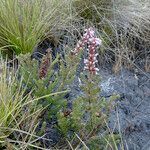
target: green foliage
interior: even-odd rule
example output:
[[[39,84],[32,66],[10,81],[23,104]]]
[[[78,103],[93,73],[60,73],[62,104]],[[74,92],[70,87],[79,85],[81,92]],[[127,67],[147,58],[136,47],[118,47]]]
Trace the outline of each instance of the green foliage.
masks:
[[[34,129],[37,125],[38,123],[37,118],[43,109],[41,107],[37,107],[37,104],[32,97],[30,91],[27,95],[26,90],[26,86],[23,87],[22,76],[21,77],[20,82],[18,82],[17,75],[13,68],[8,68],[7,64],[7,60],[3,60],[1,57],[0,64],[0,149],[6,148],[6,147],[11,145],[12,149],[16,144],[21,147],[21,145],[20,141],[23,141],[28,145],[27,143],[31,140],[36,139],[34,135]]]
[[[78,15],[84,18],[84,19],[89,20],[95,23],[99,23],[101,20],[103,15],[104,16],[105,14],[105,17],[109,15],[110,12],[108,10],[109,6],[110,8],[111,2],[107,0],[83,0],[85,1],[81,0],[75,0],[74,2],[74,6],[76,9],[76,11],[80,14]]]
[[[26,53],[31,52],[36,45],[48,34],[56,29],[60,28],[66,24],[69,19],[68,20],[69,9],[71,5],[70,6],[70,1],[66,0],[63,1],[59,0],[42,0],[44,1],[38,0],[1,0],[0,3],[0,49],[4,51],[3,52],[8,54],[12,51],[17,55],[21,53],[25,54]]]
[[[120,139],[119,135],[116,134],[116,135],[112,133],[112,134],[107,133],[107,135],[102,137],[98,136],[95,136],[90,139],[87,144],[88,145],[90,150],[98,150],[109,149],[118,150],[117,146],[116,145],[120,142],[119,138]]]
[[[112,136],[108,131],[106,124],[107,121],[111,110],[113,109],[113,105],[114,100],[119,96],[115,95],[111,96],[109,99],[105,99],[105,98],[100,96],[100,88],[97,86],[99,82],[99,77],[95,75],[87,74],[87,76],[83,73],[81,78],[83,82],[83,84],[81,88],[84,93],[83,95],[78,97],[77,99],[73,101],[73,109],[71,113],[67,116],[64,116],[62,113],[58,114],[58,122],[60,127],[63,132],[67,136],[70,131],[74,133],[78,133],[81,139],[87,144],[93,143],[91,144],[92,146],[93,144],[97,147],[102,149],[104,147],[109,143],[103,139],[107,139],[111,144],[110,140],[113,138],[109,138]],[[102,132],[103,130],[106,132],[103,137],[99,138],[100,143],[101,141],[101,145],[97,146],[97,142],[93,142],[93,138],[97,135],[98,132]],[[78,140],[75,138],[72,143],[74,147],[77,146],[73,144],[75,142],[76,144]]]
[[[48,119],[50,119],[58,113],[66,104],[64,96],[68,91],[69,93],[69,89],[68,85],[73,81],[75,73],[75,69],[76,65],[70,58],[66,53],[66,59],[64,60],[60,60],[59,54],[53,62],[50,59],[50,66],[48,66],[47,74],[44,78],[40,78],[39,75],[41,71],[40,69],[42,64],[42,61],[40,65],[39,66],[38,61],[35,60],[31,60],[30,55],[31,54],[27,54],[25,55],[21,55],[18,57],[20,64],[19,72],[24,76],[23,81],[24,84],[27,85],[28,90],[33,90],[32,94],[36,97],[42,97],[49,94],[54,93],[61,92],[61,94],[51,95],[53,96],[47,96],[43,98],[40,99],[39,104],[45,107],[49,106],[48,107],[45,111],[46,111]],[[56,67],[56,70],[53,68]],[[61,91],[65,91],[64,93]],[[44,55],[43,58],[45,57]]]

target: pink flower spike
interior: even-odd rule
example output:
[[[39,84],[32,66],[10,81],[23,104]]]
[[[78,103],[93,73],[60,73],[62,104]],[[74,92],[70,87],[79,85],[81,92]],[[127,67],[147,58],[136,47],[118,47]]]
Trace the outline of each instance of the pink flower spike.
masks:
[[[94,31],[90,31],[90,37],[94,37],[95,32]]]
[[[88,58],[86,59],[84,59],[84,65],[85,63],[84,70],[85,70],[89,71],[91,75],[92,74],[96,74],[99,69],[95,67],[97,66],[95,65],[98,61],[97,60],[98,53],[96,53],[96,48],[101,45],[102,42],[101,39],[97,38],[95,35],[95,33],[94,28],[90,27],[91,28],[85,29],[85,33],[83,35],[81,39],[77,44],[76,47],[72,53],[72,54],[77,55],[80,51],[81,49],[85,49],[85,47],[88,54]]]
[[[102,42],[100,39],[95,37],[95,30],[94,32],[93,28],[90,28],[86,30],[87,36],[89,33],[89,36],[88,41],[86,41],[88,45],[88,49],[87,50],[88,54],[88,58],[84,60],[85,67],[84,68],[84,69],[89,71],[91,75],[92,73],[93,75],[97,74],[97,71],[99,71],[98,67],[97,69],[95,64],[99,61],[97,59],[98,53],[96,53],[96,50],[97,46],[100,46]]]
[[[101,45],[102,41],[98,38],[95,38],[96,45]]]
[[[99,69],[97,68],[94,69],[97,71],[99,71]]]
[[[84,63],[87,63],[88,61],[88,59],[84,59]]]

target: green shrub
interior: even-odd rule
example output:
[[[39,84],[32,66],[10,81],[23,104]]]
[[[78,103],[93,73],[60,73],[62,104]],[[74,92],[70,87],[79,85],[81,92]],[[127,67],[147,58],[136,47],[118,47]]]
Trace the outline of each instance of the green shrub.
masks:
[[[79,144],[79,146],[81,141],[79,139],[76,135],[78,135],[83,142],[88,146],[92,148],[98,149],[102,149],[106,147],[107,147],[108,142],[112,147],[116,148],[116,144],[118,139],[119,139],[119,136],[109,132],[109,130],[107,127],[107,121],[110,113],[113,108],[113,104],[114,100],[119,96],[115,95],[112,96],[108,99],[103,98],[105,97],[100,97],[100,88],[97,86],[99,82],[99,77],[94,75],[92,76],[85,77],[83,74],[81,78],[83,83],[81,87],[82,91],[83,91],[83,95],[78,97],[78,98],[73,101],[73,107],[72,111],[69,115],[65,116],[64,112],[60,112],[58,115],[58,123],[60,128],[62,132],[69,140],[74,148]],[[103,136],[99,136],[96,134],[103,132]],[[95,142],[98,141],[100,142]]]
[[[20,65],[19,72],[24,76],[23,81],[23,82],[26,86],[26,83],[29,90],[33,90],[32,94],[36,97],[44,97],[45,98],[41,98],[38,105],[42,105],[43,107],[47,107],[49,108],[45,109],[45,114],[47,114],[45,117],[46,120],[43,121],[46,121],[47,119],[51,119],[66,105],[66,101],[64,97],[69,91],[70,91],[69,86],[72,82],[75,76],[75,73],[77,64],[71,60],[67,53],[66,54],[66,59],[64,60],[60,60],[60,56],[58,55],[54,61],[52,63],[52,58],[50,53],[48,51],[47,54],[42,56],[43,57],[39,66],[39,62],[35,60],[31,60],[30,55],[31,54],[21,55],[18,57]],[[52,93],[61,93],[56,95],[48,96],[44,96]]]
[[[96,51],[99,45],[100,47],[101,45],[101,39],[97,38],[96,34],[95,36],[95,31],[92,27],[87,29],[81,38],[78,42],[75,49],[71,52],[73,61],[79,58],[80,58],[80,52],[84,58],[84,68],[80,74],[80,78],[78,78],[80,85],[83,94],[73,101],[73,109],[67,108],[62,111],[63,112],[58,112],[58,126],[60,129],[63,135],[70,140],[73,147],[73,148],[78,149],[77,146],[82,142],[84,146],[89,143],[92,137],[96,136],[99,132],[104,130],[105,132],[104,136],[100,138],[99,136],[100,140],[106,137],[107,136],[110,141],[110,136],[112,136],[106,128],[107,126],[107,121],[110,113],[113,107],[113,101],[119,96],[113,96],[108,99],[104,99],[106,98],[100,96],[100,92],[99,81],[100,81],[98,73],[99,70],[96,65],[97,61],[97,55]],[[107,145],[108,144],[104,143],[98,147],[102,148]],[[117,147],[115,141],[114,139],[115,147]]]

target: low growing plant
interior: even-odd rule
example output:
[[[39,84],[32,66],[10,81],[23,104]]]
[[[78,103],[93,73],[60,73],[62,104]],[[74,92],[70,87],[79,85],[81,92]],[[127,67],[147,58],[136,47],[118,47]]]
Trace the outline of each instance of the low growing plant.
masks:
[[[68,102],[65,97],[70,91],[69,85],[71,84],[75,76],[76,68],[77,64],[66,54],[65,56],[66,56],[65,60],[61,60],[59,55],[52,61],[51,49],[49,48],[48,47],[46,55],[44,55],[40,63],[36,60],[32,60],[30,54],[22,55],[21,54],[18,58],[20,64],[19,73],[23,75],[24,76],[23,81],[24,85],[28,86],[27,87],[27,91],[33,90],[32,95],[35,97],[41,97],[41,98],[38,103],[39,106],[46,107],[42,114],[41,121],[41,127],[40,131],[37,131],[37,132],[39,136],[43,136],[47,127],[47,125],[55,120],[57,120],[56,116],[59,111],[64,107],[66,106]],[[54,95],[45,97],[45,95],[49,95],[51,93],[61,93]],[[54,128],[57,126],[57,121],[55,121]]]

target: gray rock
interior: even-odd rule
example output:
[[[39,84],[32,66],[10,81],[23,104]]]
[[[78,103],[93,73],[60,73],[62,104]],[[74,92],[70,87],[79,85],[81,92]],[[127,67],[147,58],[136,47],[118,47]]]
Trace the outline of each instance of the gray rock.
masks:
[[[123,68],[120,74],[115,76],[110,72],[105,72],[104,74],[102,69],[100,73],[102,77],[102,81],[100,85],[102,89],[102,96],[106,97],[111,95],[113,92],[120,94],[120,99],[117,106],[117,109],[112,112],[110,116],[109,123],[109,127],[113,130],[115,126],[115,132],[119,133],[120,132],[121,132],[123,137],[124,143],[126,143],[125,149],[134,150],[149,150],[150,148],[150,141],[149,143],[150,137],[150,105],[150,74],[146,73],[140,74],[136,76],[134,73]]]

